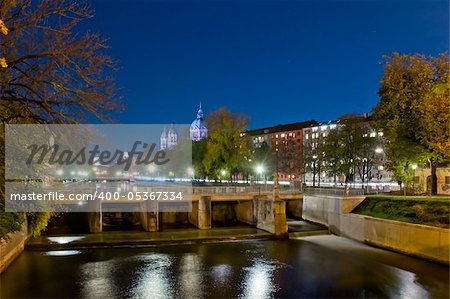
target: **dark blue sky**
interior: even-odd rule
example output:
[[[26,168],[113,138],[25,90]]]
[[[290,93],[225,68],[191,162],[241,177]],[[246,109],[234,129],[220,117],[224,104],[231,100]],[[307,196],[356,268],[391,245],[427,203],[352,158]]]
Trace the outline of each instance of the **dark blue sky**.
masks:
[[[97,0],[91,1],[97,15],[86,25],[110,39],[111,55],[119,61],[121,69],[117,75],[118,83],[128,107],[126,111],[114,117],[121,123],[190,123],[196,115],[198,104],[202,100],[205,113],[226,105],[232,112],[243,112],[251,117],[250,128],[254,128],[311,119],[322,120],[334,119],[345,113],[370,111],[378,101],[377,91],[382,69],[382,55],[397,51],[401,53],[422,53],[433,55],[449,50],[449,1],[245,1],[204,1]]]

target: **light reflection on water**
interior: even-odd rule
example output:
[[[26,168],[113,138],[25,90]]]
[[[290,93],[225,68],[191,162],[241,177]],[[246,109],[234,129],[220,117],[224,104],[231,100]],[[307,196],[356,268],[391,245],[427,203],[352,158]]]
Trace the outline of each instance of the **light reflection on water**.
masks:
[[[343,254],[314,245],[309,242],[284,240],[280,241],[260,241],[237,243],[166,246],[147,248],[130,248],[96,249],[39,252],[26,250],[0,277],[0,298],[23,297],[34,297],[57,298],[63,297],[82,298],[257,298],[301,297],[312,298],[335,297],[353,298],[357,297],[424,298],[449,298],[449,273],[446,267],[391,253],[396,259],[378,260],[354,249],[354,254]]]
[[[131,292],[133,298],[175,298],[175,284],[171,276],[171,271],[172,261],[171,257],[166,254],[162,254],[154,253],[156,254],[151,254],[141,257],[145,265],[136,274],[138,278],[136,283]]]
[[[68,256],[80,254],[82,252],[79,250],[59,250],[57,251],[49,251],[45,252],[45,255],[50,256]]]
[[[100,261],[96,262],[90,262],[82,265],[81,270],[81,277],[83,277],[81,285],[81,293],[83,298],[106,298],[115,293],[116,291],[111,275],[113,272],[114,263],[110,261]]]
[[[276,269],[276,266],[265,260],[259,259],[255,259],[252,263],[252,265],[243,269],[245,272],[244,278],[241,285],[242,293],[238,298],[274,298],[274,293],[277,289],[275,284],[273,280],[273,273]]]
[[[78,236],[76,237],[47,237],[50,242],[52,242],[60,244],[65,244],[80,240],[81,240],[86,237],[82,236]]]

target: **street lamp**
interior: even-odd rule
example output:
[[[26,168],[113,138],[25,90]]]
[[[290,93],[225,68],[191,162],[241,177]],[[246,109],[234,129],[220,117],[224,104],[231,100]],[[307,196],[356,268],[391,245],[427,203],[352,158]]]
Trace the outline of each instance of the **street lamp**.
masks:
[[[319,157],[316,155],[314,155],[312,156],[313,160],[313,187],[315,187],[316,175],[316,162],[317,164],[316,159]]]
[[[257,177],[257,184],[259,179],[260,180],[261,179],[261,175],[264,171],[264,167],[261,165],[257,165],[256,169]],[[259,196],[261,192],[260,191],[261,185],[259,182],[258,186],[259,184]]]
[[[221,176],[221,178],[225,178],[225,177],[227,173],[228,172],[224,169],[223,168],[220,172]]]
[[[415,172],[418,167],[418,165],[416,164],[412,164],[411,168],[413,169],[413,189],[412,191],[414,195],[415,193]]]

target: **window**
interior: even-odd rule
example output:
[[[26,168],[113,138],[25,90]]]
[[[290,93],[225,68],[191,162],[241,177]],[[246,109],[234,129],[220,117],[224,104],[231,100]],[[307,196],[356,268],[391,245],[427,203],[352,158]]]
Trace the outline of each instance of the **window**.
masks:
[[[414,184],[419,184],[420,182],[420,176],[415,176],[414,179]]]
[[[306,134],[305,136],[305,140],[306,138],[308,141],[309,137],[309,134]]]
[[[450,176],[445,176],[445,184],[450,184]]]

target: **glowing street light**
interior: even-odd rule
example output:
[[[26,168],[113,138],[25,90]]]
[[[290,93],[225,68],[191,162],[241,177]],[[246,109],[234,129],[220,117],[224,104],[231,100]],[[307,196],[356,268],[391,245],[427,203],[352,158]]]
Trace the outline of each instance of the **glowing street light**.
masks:
[[[224,169],[221,170],[221,175],[224,176],[226,175],[226,170]]]
[[[264,171],[264,167],[262,165],[258,165],[256,168],[257,175],[258,174],[262,174]]]

